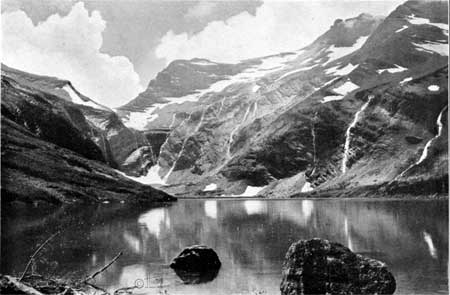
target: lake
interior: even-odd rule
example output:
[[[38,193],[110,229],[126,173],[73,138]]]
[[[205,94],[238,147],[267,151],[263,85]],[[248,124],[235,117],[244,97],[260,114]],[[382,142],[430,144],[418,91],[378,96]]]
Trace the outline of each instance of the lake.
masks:
[[[93,207],[73,207],[47,211],[38,207],[32,210],[24,208],[2,213],[2,254],[1,273],[20,273],[37,245],[57,231],[62,231],[44,250],[35,267],[37,273],[74,278],[82,278],[98,270],[120,252],[124,253],[111,267],[96,278],[96,284],[110,290],[137,284],[142,287],[134,294],[279,294],[282,261],[290,244],[297,240],[318,237],[341,243],[353,251],[386,262],[397,280],[397,294],[448,294],[448,200],[364,200],[360,199],[274,200],[240,199],[183,199],[163,207],[149,208],[138,208],[122,204],[105,204]],[[205,244],[216,250],[222,262],[222,267],[214,281],[197,285],[185,285],[167,265],[183,248],[194,244]]]

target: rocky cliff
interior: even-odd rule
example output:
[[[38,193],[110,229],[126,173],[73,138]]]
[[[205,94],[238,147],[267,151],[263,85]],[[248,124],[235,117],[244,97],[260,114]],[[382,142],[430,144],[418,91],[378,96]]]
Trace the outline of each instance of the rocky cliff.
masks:
[[[236,64],[222,64],[203,59],[183,60],[174,61],[151,82],[147,90],[118,111],[127,126],[146,132],[149,136],[160,129],[165,130],[167,137],[159,148],[157,164],[150,169],[151,179],[173,193],[230,194],[243,194],[259,192],[272,197],[288,196],[298,193],[315,193],[337,191],[348,193],[362,186],[383,194],[397,192],[429,193],[447,191],[447,132],[448,30],[447,3],[442,1],[408,1],[385,18],[362,14],[355,18],[335,21],[328,31],[310,45],[302,49],[277,55],[243,61]],[[418,186],[425,188],[418,191],[412,188]]]
[[[127,140],[127,132],[134,139],[134,132],[126,128],[112,111],[79,94],[68,81],[28,74],[3,66],[2,71],[1,143],[2,161],[2,203],[7,204],[18,201],[28,203],[44,202],[55,203],[100,202],[147,202],[172,200],[173,198],[163,192],[131,180],[112,167],[126,170],[127,153],[131,154],[137,149],[133,145],[125,144]],[[145,137],[141,136],[141,146],[146,142]]]

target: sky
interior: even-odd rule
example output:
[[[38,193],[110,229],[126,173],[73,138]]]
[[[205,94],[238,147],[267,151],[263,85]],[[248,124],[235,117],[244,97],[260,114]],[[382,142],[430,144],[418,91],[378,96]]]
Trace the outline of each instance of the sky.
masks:
[[[125,104],[145,89],[152,78],[174,59],[206,58],[214,61],[234,63],[244,59],[297,49],[307,45],[330,27],[336,19],[354,17],[362,13],[386,16],[404,1],[357,0],[275,1],[197,1],[131,0],[87,0],[83,1],[65,0],[2,0],[2,62],[9,66],[33,73],[53,76],[70,80],[79,91],[97,101],[113,108]]]

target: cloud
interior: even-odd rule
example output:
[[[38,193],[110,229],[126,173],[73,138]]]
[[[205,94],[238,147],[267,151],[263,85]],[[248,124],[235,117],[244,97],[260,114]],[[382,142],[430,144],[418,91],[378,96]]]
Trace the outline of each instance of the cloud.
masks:
[[[363,12],[386,15],[402,1],[396,0],[391,1],[301,1],[297,2],[275,1],[264,2],[256,11],[255,15],[244,12],[233,16],[224,21],[212,21],[200,32],[193,34],[184,33],[176,34],[172,31],[168,31],[161,39],[155,50],[155,55],[168,63],[176,59],[189,59],[197,57],[207,58],[219,62],[237,62],[244,59],[272,54],[297,49],[307,45],[329,28],[337,18],[347,18],[354,17]]]
[[[189,8],[185,15],[186,18],[200,18],[211,14],[217,6],[217,2],[201,1],[200,1],[194,6]]]
[[[31,20],[23,11],[19,10],[2,14],[2,38],[3,62],[9,66],[32,73],[53,76],[71,81],[78,90],[89,97],[107,106],[116,107],[125,103],[136,96],[142,89],[139,77],[128,58],[124,56],[111,56],[100,51],[103,41],[102,34],[106,27],[106,23],[98,11],[94,11],[90,14],[81,2],[74,5],[68,15],[63,17],[57,14],[51,16],[46,20],[34,25]]]

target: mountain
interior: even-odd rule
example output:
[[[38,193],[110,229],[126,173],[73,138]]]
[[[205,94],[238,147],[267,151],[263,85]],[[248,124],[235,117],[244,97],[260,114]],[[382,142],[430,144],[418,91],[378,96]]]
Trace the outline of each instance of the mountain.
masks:
[[[153,188],[133,181],[112,168],[119,168],[127,172],[127,165],[122,159],[132,157],[138,149],[129,146],[130,136],[134,140],[139,137],[134,132],[126,128],[111,110],[80,94],[69,81],[26,73],[2,65],[2,99],[1,103],[2,141],[1,149],[2,155],[2,200],[8,203],[17,201],[26,202],[72,203],[77,202],[111,202],[115,201],[138,202],[161,201],[173,199],[169,195]],[[140,146],[144,146],[144,138]]]
[[[385,18],[362,14],[354,18],[335,21],[328,31],[304,48],[288,52],[245,60],[234,64],[220,63],[200,58],[173,61],[150,82],[146,90],[122,107],[112,110],[81,94],[69,81],[26,73],[2,66],[2,88],[6,94],[2,102],[2,121],[4,126],[5,150],[15,156],[2,157],[3,167],[11,167],[7,175],[31,175],[37,178],[38,165],[45,167],[45,183],[55,176],[49,171],[63,171],[57,176],[66,175],[61,182],[69,185],[71,192],[80,191],[79,186],[90,182],[86,179],[75,183],[69,173],[93,173],[96,180],[99,174],[128,187],[125,195],[136,185],[132,180],[157,186],[170,194],[216,196],[220,195],[282,197],[298,195],[321,196],[363,196],[405,194],[430,194],[448,192],[447,111],[448,83],[448,3],[443,1],[407,1]],[[56,199],[65,199],[51,188],[56,184],[42,186],[40,181],[32,180],[28,186]],[[33,155],[35,150],[37,165],[27,169],[23,155]],[[50,156],[57,158],[57,167],[49,168],[44,165]],[[14,178],[3,179],[5,189],[15,186]],[[103,180],[93,186],[113,190],[112,183],[104,184]],[[12,153],[19,147],[26,147],[27,153]],[[61,159],[69,155],[77,159],[69,162]],[[97,192],[96,199],[103,200],[105,195]],[[42,142],[43,149],[35,148]]]
[[[146,172],[154,162],[157,156],[153,153],[152,146],[144,135],[126,127],[113,110],[99,104],[77,91],[69,81],[56,78],[36,75],[13,69],[3,64],[2,69],[2,76],[10,78],[22,85],[37,89],[53,95],[59,98],[54,100],[56,104],[68,106],[63,102],[67,101],[72,102],[77,112],[81,112],[84,117],[81,122],[78,118],[71,118],[72,122],[75,123],[84,136],[92,140],[101,151],[103,157],[110,166],[118,169],[134,176],[139,176]],[[54,137],[51,141],[57,144],[60,139],[59,132],[53,130]],[[75,138],[72,138],[74,142],[63,146],[69,148],[74,147],[79,140]],[[71,116],[71,111],[67,113]],[[49,140],[48,136],[44,139]],[[54,126],[47,126],[51,128]]]
[[[447,152],[445,148],[447,142],[448,20],[446,13],[448,5],[445,1],[408,1],[384,18],[362,14],[355,18],[335,21],[328,31],[308,46],[296,51],[242,61],[236,64],[226,64],[200,59],[174,61],[150,83],[148,89],[126,105],[118,109],[118,114],[128,127],[140,130],[150,138],[158,135],[160,142],[157,164],[150,169],[146,180],[163,185],[163,189],[176,194],[249,195],[260,194],[273,197],[285,197],[300,193],[315,195],[344,195],[359,194],[363,191],[373,194],[406,193],[419,194],[448,191]]]
[[[273,197],[285,197],[300,193],[323,195],[342,195],[361,194],[362,190],[369,194],[420,193],[448,191],[447,176],[447,132],[448,30],[447,1],[407,1],[385,18],[362,14],[355,18],[335,21],[328,31],[307,47],[291,52],[243,61],[236,64],[223,64],[203,59],[175,60],[150,83],[148,89],[126,105],[118,109],[119,115],[129,127],[139,129],[151,139],[157,134],[165,140],[159,148],[157,164],[150,169],[147,179],[163,185],[165,190],[176,193],[253,195],[257,193]]]

